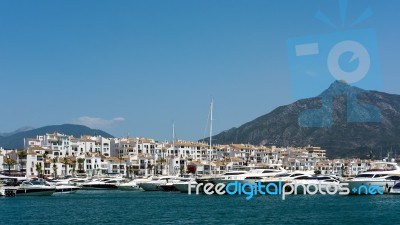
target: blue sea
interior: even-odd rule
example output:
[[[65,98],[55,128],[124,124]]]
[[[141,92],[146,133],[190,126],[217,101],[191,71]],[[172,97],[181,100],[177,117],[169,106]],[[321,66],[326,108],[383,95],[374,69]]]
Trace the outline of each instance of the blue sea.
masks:
[[[364,196],[345,196],[307,195],[287,196],[286,200],[282,200],[280,196],[256,196],[250,200],[246,200],[244,196],[216,195],[189,195],[181,193],[151,192],[134,192],[112,190],[108,191],[80,191],[75,194],[69,194],[50,196],[0,197],[0,224],[82,224],[86,225],[97,224],[275,224],[316,224],[320,225],[331,224],[398,224],[400,220],[400,196],[390,195]]]

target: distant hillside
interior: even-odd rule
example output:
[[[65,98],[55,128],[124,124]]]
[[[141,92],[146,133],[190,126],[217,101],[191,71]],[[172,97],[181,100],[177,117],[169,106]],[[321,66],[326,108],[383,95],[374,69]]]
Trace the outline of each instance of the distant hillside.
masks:
[[[6,133],[0,133],[0,136],[4,137],[11,136],[11,135],[25,131],[27,131],[35,129],[34,127],[27,126],[23,126],[25,127],[22,127],[12,132]]]
[[[56,132],[68,135],[72,135],[76,137],[80,137],[82,135],[99,135],[103,137],[112,138],[113,136],[101,130],[94,129],[81,125],[65,124],[63,125],[52,125],[26,131],[18,132],[6,137],[0,136],[0,147],[8,149],[22,149],[24,144],[24,138],[34,138],[38,135],[43,135],[47,133],[52,133]]]
[[[400,155],[400,96],[376,91],[367,91],[336,81],[326,90],[317,97],[297,101],[289,105],[279,107],[267,114],[262,116],[239,127],[230,129],[213,136],[213,142],[222,144],[239,143],[249,143],[259,145],[296,146],[302,146],[309,145],[320,146],[327,150],[327,154],[329,158],[342,157],[357,157],[366,158],[371,150],[375,158],[385,157],[390,150],[392,154]],[[333,98],[333,126],[329,128],[314,128],[300,127],[298,118],[301,112],[307,109],[315,109],[321,107],[321,95],[337,96]],[[358,93],[358,101],[376,106],[381,111],[382,117],[381,122],[373,122],[369,123],[363,122],[352,123],[347,121],[347,100],[345,95],[335,95],[342,92],[351,93]],[[363,110],[361,107],[359,114],[362,115]]]

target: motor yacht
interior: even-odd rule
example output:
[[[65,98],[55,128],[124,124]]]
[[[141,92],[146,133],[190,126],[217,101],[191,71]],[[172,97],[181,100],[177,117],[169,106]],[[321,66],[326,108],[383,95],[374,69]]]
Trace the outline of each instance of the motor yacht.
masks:
[[[400,194],[400,182],[397,182],[392,188],[389,192],[391,194]]]
[[[43,180],[29,180],[22,182],[22,183],[16,190],[16,195],[19,196],[29,195],[36,196],[49,196],[53,194],[56,190],[55,187],[49,184]]]
[[[139,185],[146,182],[151,181],[151,177],[147,178],[140,178],[134,179],[128,182],[119,183],[117,186],[118,189],[123,190],[129,190],[136,191],[143,190]]]
[[[250,171],[239,170],[237,171],[230,171],[226,172],[223,174],[218,176],[210,177],[207,180],[207,182],[210,182],[215,184],[222,183],[229,183],[226,181],[230,180],[233,181],[239,179],[239,176],[245,174],[246,174]],[[195,180],[199,183],[201,182],[197,181],[200,179]]]
[[[272,177],[266,177],[260,180],[261,184],[263,185],[267,185],[271,183],[278,184],[279,182],[283,184],[291,182],[295,179],[298,178],[305,177],[309,177],[313,175],[313,173],[310,173],[301,171],[301,172],[282,173]]]
[[[221,178],[218,179],[218,178],[213,181],[214,184],[223,183],[225,184],[230,183],[237,181],[244,184],[244,183],[248,183],[253,184],[258,181],[264,178],[269,177],[273,177],[277,175],[287,173],[287,171],[281,167],[275,167],[277,168],[259,169],[255,169],[245,172],[247,171],[240,171],[245,173],[231,175],[226,175]]]
[[[306,189],[311,192],[315,192],[317,187],[320,191],[325,192],[329,191],[334,192],[339,190],[340,180],[337,176],[325,175],[316,175],[312,176],[308,175],[303,175],[305,176],[299,176],[293,179],[291,183],[294,184],[297,190],[297,193],[304,193],[304,188],[308,188]]]
[[[73,185],[68,184],[64,184],[60,183],[55,185],[55,194],[71,194],[76,193],[79,189],[80,191],[81,187]]]
[[[191,189],[191,193],[195,193],[196,191],[196,185],[198,184],[196,180],[197,179],[191,178],[187,180],[182,180],[178,182],[173,184],[175,188],[179,191],[183,193],[188,193],[189,188],[189,184],[193,185],[192,186]]]
[[[117,189],[120,182],[122,182],[122,179],[120,178],[105,178],[103,179],[95,179],[88,182],[84,183],[81,185],[82,189],[89,190],[108,189]]]
[[[351,194],[357,194],[360,186],[367,186],[365,187],[374,186],[379,186],[381,191],[384,193],[388,193],[400,179],[400,168],[397,163],[387,162],[376,162],[372,164],[371,169],[358,175],[354,178],[350,180],[344,181],[344,183],[348,183],[348,187]]]
[[[161,177],[157,177],[150,181],[141,183],[139,185],[143,190],[148,191],[162,191],[161,185],[168,183],[169,180],[175,179],[178,177],[176,176],[163,176]]]
[[[180,191],[177,187],[176,185],[180,186],[183,185],[183,187],[186,183],[186,187],[188,186],[189,182],[195,182],[195,179],[193,178],[187,178],[179,177],[177,178],[168,180],[168,182],[164,184],[162,184],[159,186],[163,189],[162,190],[167,192]]]

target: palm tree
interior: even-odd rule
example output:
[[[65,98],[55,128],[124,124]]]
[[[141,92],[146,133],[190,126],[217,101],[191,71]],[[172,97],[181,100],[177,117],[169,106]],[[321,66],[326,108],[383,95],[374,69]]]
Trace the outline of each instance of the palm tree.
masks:
[[[164,163],[167,161],[163,158],[161,158],[157,160],[157,164],[160,164],[160,168],[161,166],[160,171],[161,169],[160,173],[162,174],[163,168],[163,163]]]
[[[129,165],[127,166],[126,167],[126,175],[129,179],[130,175],[130,167],[132,166]]]
[[[27,151],[25,150],[19,150],[21,151],[17,151],[18,158],[20,162],[21,166],[21,170],[23,173],[23,169],[24,165],[26,162]]]
[[[185,167],[183,166],[185,165],[180,165],[180,176],[183,177]]]
[[[130,165],[126,167],[127,171],[127,177],[132,179],[133,176],[132,175],[134,174],[134,170],[133,167],[134,169],[133,165]]]
[[[72,176],[75,176],[76,163],[76,159],[72,159],[69,165],[70,165],[71,169],[70,170],[70,174],[71,172]]]
[[[131,179],[133,179],[135,176],[134,170],[134,166],[132,164],[129,169],[130,175],[131,175]]]
[[[70,165],[70,162],[68,158],[67,157],[63,157],[62,162],[64,165],[64,173],[65,171],[64,176],[68,175],[67,174],[68,165]]]
[[[78,171],[79,173],[83,173],[84,172],[83,168],[83,164],[85,160],[84,158],[79,158],[77,159],[78,165]]]
[[[9,166],[8,167],[8,173],[10,176],[11,172],[11,166],[15,165],[16,163],[16,161],[8,156],[7,157],[4,161],[3,165]]]
[[[39,178],[43,176],[41,176],[42,174],[42,164],[38,162],[37,162],[35,166],[36,168],[37,173],[38,171],[38,176]]]
[[[42,170],[43,168],[42,179],[45,173],[44,171],[46,166],[46,161],[49,157],[46,152],[42,154],[43,162],[43,166]]]
[[[55,180],[57,177],[57,165],[56,164],[58,160],[57,156],[56,158],[55,156],[52,160],[53,164],[53,168],[54,176],[53,176]]]
[[[121,174],[121,170],[120,172],[121,166],[121,162],[123,158],[123,156],[122,155],[118,155],[119,164],[118,167],[118,173]]]
[[[47,153],[43,153],[42,156],[43,157],[43,161],[44,161],[49,158]]]
[[[149,173],[150,175],[151,173],[151,172],[155,166],[153,165],[155,164],[148,164],[147,168]]]

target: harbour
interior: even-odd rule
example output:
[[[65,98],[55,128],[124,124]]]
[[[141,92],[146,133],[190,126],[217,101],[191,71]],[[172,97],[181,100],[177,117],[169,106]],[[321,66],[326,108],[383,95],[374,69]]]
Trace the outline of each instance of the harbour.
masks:
[[[357,194],[373,194],[399,194],[400,166],[394,162],[388,162],[384,161],[371,162],[370,169],[360,172],[356,177],[343,177],[336,174],[321,174],[311,171],[298,171],[290,172],[278,165],[271,165],[265,169],[247,167],[243,170],[237,171],[229,171],[219,175],[197,175],[190,173],[163,176],[159,174],[133,178],[120,175],[106,176],[95,176],[60,178],[41,178],[15,177],[0,175],[0,196],[12,197],[21,195],[48,196],[55,194],[72,194],[82,190],[109,190],[142,191],[151,192],[155,191],[170,192],[179,192],[191,194],[195,190],[198,195],[200,191],[209,194],[232,194],[251,191],[251,198],[254,194],[267,192],[274,195],[296,194],[300,191],[305,194],[327,194],[334,195],[338,193],[342,195]],[[232,186],[235,191],[229,190]]]
[[[395,60],[400,50],[395,23],[400,20],[400,2],[356,1],[341,0],[285,1],[159,1],[22,1],[1,1],[0,73],[3,78],[0,125],[0,225],[96,225],[100,224],[189,225],[328,225],[335,224],[352,225],[399,224],[400,218],[400,76],[396,76],[400,66]]]

